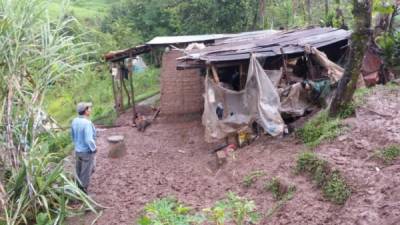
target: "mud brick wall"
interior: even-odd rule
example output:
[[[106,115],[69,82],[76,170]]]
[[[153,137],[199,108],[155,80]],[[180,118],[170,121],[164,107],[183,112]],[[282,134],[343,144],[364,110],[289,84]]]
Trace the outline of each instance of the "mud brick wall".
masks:
[[[203,112],[204,77],[200,76],[200,71],[196,69],[176,70],[176,58],[183,56],[183,53],[177,50],[170,50],[169,52],[165,52],[162,59],[161,78],[161,114],[166,115],[178,115],[192,113]]]

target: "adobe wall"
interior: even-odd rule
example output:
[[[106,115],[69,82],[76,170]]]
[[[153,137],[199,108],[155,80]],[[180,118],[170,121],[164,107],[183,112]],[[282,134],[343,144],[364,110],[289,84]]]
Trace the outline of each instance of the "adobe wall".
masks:
[[[162,59],[161,78],[161,98],[160,102],[161,110],[161,114],[166,115],[178,115],[194,113],[199,113],[203,111],[203,103],[204,81],[203,77],[200,75],[200,71],[198,69],[176,70],[176,58],[183,56],[183,53],[177,50],[170,50],[169,52],[165,52]]]

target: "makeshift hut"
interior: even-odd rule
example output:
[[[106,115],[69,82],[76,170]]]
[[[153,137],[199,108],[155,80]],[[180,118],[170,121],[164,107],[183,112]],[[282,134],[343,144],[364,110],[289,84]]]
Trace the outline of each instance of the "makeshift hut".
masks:
[[[340,65],[346,55],[350,32],[345,30],[330,28],[311,27],[311,28],[263,33],[246,33],[220,40],[216,40],[214,44],[202,49],[186,51],[186,56],[179,58],[177,68],[182,69],[203,68],[205,72],[205,100],[203,116],[203,124],[206,129],[206,140],[210,141],[222,139],[250,128],[255,124],[273,136],[281,135],[285,130],[285,120],[292,120],[304,115],[315,105],[322,106],[327,104],[326,99],[343,73],[343,69]]]

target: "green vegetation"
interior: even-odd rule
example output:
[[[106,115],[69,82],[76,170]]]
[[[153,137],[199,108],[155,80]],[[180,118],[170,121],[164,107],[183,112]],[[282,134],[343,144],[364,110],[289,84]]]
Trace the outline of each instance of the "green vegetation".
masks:
[[[63,172],[63,161],[59,161],[62,157],[56,153],[49,153],[44,149],[40,149],[35,147],[35,149],[31,149],[31,154],[27,155],[21,163],[20,167],[17,171],[13,171],[11,177],[9,178],[5,188],[8,195],[7,204],[4,211],[7,224],[31,224],[35,222],[39,224],[44,221],[48,222],[44,224],[52,224],[56,221],[60,221],[61,225],[66,216],[70,216],[72,213],[76,213],[86,208],[96,213],[96,210],[92,207],[95,203],[73,183],[71,177]],[[71,201],[79,201],[84,203],[79,210],[71,208],[68,206]]]
[[[323,191],[324,197],[337,204],[344,204],[351,194],[351,191],[345,181],[341,176],[339,172],[337,171],[333,171],[330,175],[327,181],[327,182],[323,188]]]
[[[382,160],[387,164],[389,164],[391,163],[400,156],[400,146],[396,145],[391,145],[389,146],[384,148],[377,151],[376,154],[377,157]]]
[[[297,160],[296,171],[298,173],[305,173],[311,176],[311,177],[316,183],[318,187],[322,188],[323,193],[325,198],[337,204],[344,204],[345,202],[351,194],[351,191],[345,181],[337,170],[333,171],[325,160],[319,159],[315,153],[309,152],[308,151],[300,154]]]
[[[274,196],[275,199],[278,200],[273,206],[273,207],[269,209],[266,215],[266,217],[270,217],[276,212],[280,210],[288,201],[292,199],[296,190],[295,186],[289,186],[286,193],[284,194],[277,195],[277,197]],[[271,181],[271,183],[267,184],[267,189],[272,189],[269,191],[278,192],[279,192],[280,187],[282,184],[277,180],[275,181]]]
[[[267,174],[263,171],[253,171],[244,177],[242,182],[245,187],[249,187],[255,182],[256,182],[259,177],[262,177],[266,175]]]
[[[312,148],[317,146],[324,140],[330,140],[336,137],[340,134],[342,127],[339,118],[333,118],[329,117],[326,111],[322,111],[310,120],[301,128],[296,131],[296,136],[303,140],[306,145]]]
[[[254,202],[238,196],[234,192],[229,192],[226,198],[216,202],[214,206],[210,208],[203,209],[201,213],[196,213],[190,208],[179,202],[175,199],[170,197],[155,200],[145,206],[143,214],[137,222],[140,225],[184,225],[203,224],[207,221],[218,225],[222,225],[228,222],[232,222],[236,225],[255,224],[259,221],[260,216],[256,211],[256,206]]]
[[[271,192],[275,200],[281,200],[285,198],[289,195],[291,196],[296,189],[295,186],[290,186],[286,185],[280,181],[277,177],[275,177],[273,178],[265,184],[265,188],[266,190]]]
[[[66,13],[71,15],[79,19],[80,21],[87,22],[91,21],[92,22],[99,21],[107,14],[110,7],[111,3],[116,2],[109,0],[72,0],[67,6]],[[61,13],[62,8],[61,10],[60,5],[64,2],[61,0],[55,0],[50,3],[49,10],[51,17],[55,17]]]
[[[46,16],[46,10],[48,2],[40,0],[20,0],[18,1],[0,1],[0,106],[0,121],[4,121],[7,126],[1,126],[0,137],[1,158],[2,170],[6,171],[6,175],[0,178],[0,201],[2,206],[0,220],[8,225],[41,223],[46,222],[50,224],[63,223],[64,218],[85,209],[95,212],[93,201],[79,189],[73,180],[73,176],[63,170],[63,164],[64,152],[60,152],[60,148],[67,148],[67,136],[51,134],[45,130],[41,120],[41,112],[43,112],[43,103],[48,93],[49,87],[62,81],[66,81],[74,75],[78,74],[89,65],[85,60],[88,55],[87,48],[92,44],[83,42],[67,31],[71,27],[75,25],[76,20],[61,16],[56,20],[49,20]],[[83,203],[79,210],[75,210],[67,205],[72,201],[78,201]]]
[[[140,225],[185,225],[200,224],[202,218],[191,213],[191,209],[183,204],[178,202],[175,198],[168,198],[159,199],[147,204],[144,209],[144,213],[137,222]]]
[[[224,224],[224,222],[232,222],[237,225],[254,224],[258,223],[260,219],[260,215],[256,212],[256,206],[254,202],[250,201],[245,198],[238,196],[234,192],[229,192],[226,198],[220,201],[216,202],[215,206],[202,210],[207,213],[207,218],[209,218],[211,222],[213,222],[217,225]]]
[[[400,65],[397,64],[400,62],[400,32],[398,31],[399,32],[388,33],[384,33],[382,36],[378,37],[376,41],[381,50],[382,49],[385,65],[387,68],[391,68],[400,71]]]
[[[71,121],[76,115],[75,107],[77,102],[84,101],[88,101],[93,103],[92,118],[97,124],[111,125],[116,117],[116,114],[114,110],[114,100],[113,96],[111,75],[106,72],[98,74],[93,71],[88,71],[83,74],[74,77],[68,81],[60,82],[50,88],[48,96],[45,100],[45,106],[49,114],[58,122],[63,126],[68,126]],[[142,73],[134,74],[135,101],[140,101],[153,95],[159,92],[159,69],[150,68]]]

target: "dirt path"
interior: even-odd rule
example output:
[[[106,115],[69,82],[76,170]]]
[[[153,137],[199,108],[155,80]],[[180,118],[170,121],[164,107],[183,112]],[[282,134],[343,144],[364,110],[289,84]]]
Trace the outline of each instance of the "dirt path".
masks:
[[[151,200],[165,196],[173,196],[197,209],[201,209],[224,197],[227,191],[233,191],[256,202],[259,212],[265,214],[275,203],[270,193],[263,190],[264,183],[267,179],[277,176],[290,184],[294,184],[297,190],[293,199],[286,203],[284,207],[269,218],[265,218],[261,224],[302,224],[306,225],[329,224],[380,224],[391,225],[400,224],[400,160],[391,166],[385,166],[381,163],[371,159],[376,148],[389,144],[400,143],[399,91],[386,91],[378,88],[375,94],[367,98],[366,108],[358,110],[357,117],[345,121],[351,127],[347,133],[331,143],[325,143],[315,151],[341,171],[352,186],[353,194],[344,206],[338,206],[324,200],[320,192],[308,178],[293,173],[297,154],[306,148],[294,137],[279,139],[263,137],[251,145],[236,151],[236,159],[219,169],[215,169],[215,156],[209,152],[215,145],[208,144],[203,141],[203,129],[200,123],[200,118],[187,122],[173,123],[159,122],[150,126],[146,133],[140,133],[130,127],[113,128],[99,132],[97,167],[89,191],[95,200],[108,207],[96,223],[101,225],[124,224],[135,224],[136,219],[144,205]],[[107,159],[107,146],[106,137],[115,134],[124,134],[129,153],[122,159]],[[244,176],[255,170],[265,171],[267,175],[249,188],[243,187],[242,182]],[[87,215],[85,224],[89,224],[93,216]]]

